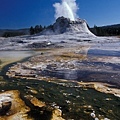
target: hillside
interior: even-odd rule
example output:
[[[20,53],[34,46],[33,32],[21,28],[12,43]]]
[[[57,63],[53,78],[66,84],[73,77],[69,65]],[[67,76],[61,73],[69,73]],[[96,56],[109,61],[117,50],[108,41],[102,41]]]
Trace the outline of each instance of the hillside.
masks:
[[[100,26],[102,28],[120,28],[120,24],[116,24],[112,25]]]
[[[120,24],[115,24],[113,25],[99,26],[100,27],[96,26],[92,27],[94,28],[90,28],[90,31],[96,35],[99,36],[116,36],[120,35]]]
[[[29,33],[29,28],[25,28],[21,29],[0,29],[0,37],[1,37],[6,33],[12,33],[19,34],[28,35]]]

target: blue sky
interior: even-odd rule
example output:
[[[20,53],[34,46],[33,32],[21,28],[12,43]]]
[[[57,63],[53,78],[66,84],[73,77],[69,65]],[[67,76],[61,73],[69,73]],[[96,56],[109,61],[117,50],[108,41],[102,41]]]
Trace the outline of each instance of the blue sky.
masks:
[[[0,0],[0,29],[7,29],[5,28],[12,29],[25,28],[39,24],[44,25],[48,25],[52,24],[55,20],[54,16],[55,12],[53,5],[56,2],[60,2],[60,0]],[[97,25],[97,26],[113,24],[120,24],[120,0],[76,0],[77,3],[79,7],[78,14],[79,17],[86,20],[88,22],[89,26],[92,26]]]

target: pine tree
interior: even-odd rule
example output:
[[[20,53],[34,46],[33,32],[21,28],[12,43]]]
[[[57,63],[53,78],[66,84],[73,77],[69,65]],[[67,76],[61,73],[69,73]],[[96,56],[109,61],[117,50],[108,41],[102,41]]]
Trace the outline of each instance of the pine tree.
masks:
[[[36,34],[39,33],[40,29],[39,25],[36,25],[34,29]]]
[[[30,35],[33,35],[35,32],[34,28],[31,26],[30,29]]]

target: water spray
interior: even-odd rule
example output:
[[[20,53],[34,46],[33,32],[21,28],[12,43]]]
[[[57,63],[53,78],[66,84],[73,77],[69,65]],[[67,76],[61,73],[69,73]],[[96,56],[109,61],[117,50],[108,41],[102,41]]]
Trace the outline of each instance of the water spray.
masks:
[[[57,19],[57,18],[62,16],[68,18],[73,21],[75,21],[78,17],[77,13],[78,7],[76,3],[76,0],[62,0],[61,3],[56,3],[53,5],[55,8],[55,19]]]

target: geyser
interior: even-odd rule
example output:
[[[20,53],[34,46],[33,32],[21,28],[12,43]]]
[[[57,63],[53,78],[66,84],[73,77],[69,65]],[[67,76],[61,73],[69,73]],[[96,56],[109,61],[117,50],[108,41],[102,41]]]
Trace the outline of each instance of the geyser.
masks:
[[[63,6],[66,7],[66,14],[65,14],[68,19],[70,15],[70,17],[71,20],[75,20],[75,19],[74,15],[71,9],[67,3],[65,2],[63,2]]]
[[[62,16],[66,18],[70,18],[70,20],[74,21],[78,18],[77,13],[78,7],[76,3],[76,0],[62,0],[61,3],[56,3],[53,5],[55,8],[55,19],[57,19],[57,18]]]

